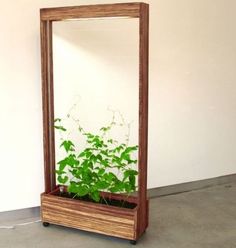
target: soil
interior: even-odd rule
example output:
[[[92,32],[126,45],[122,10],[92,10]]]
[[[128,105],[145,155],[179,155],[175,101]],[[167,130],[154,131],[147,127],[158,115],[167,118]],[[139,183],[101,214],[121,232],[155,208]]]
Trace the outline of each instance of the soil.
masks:
[[[100,201],[98,202],[93,201],[92,199],[88,197],[88,195],[81,197],[75,196],[75,194],[66,192],[60,193],[61,192],[57,192],[56,195],[63,197],[69,198],[72,199],[79,200],[96,203],[98,204],[102,204],[119,207],[131,209],[133,209],[138,205],[135,203],[128,202],[124,200],[118,200],[110,198],[105,198],[105,199],[101,197]]]

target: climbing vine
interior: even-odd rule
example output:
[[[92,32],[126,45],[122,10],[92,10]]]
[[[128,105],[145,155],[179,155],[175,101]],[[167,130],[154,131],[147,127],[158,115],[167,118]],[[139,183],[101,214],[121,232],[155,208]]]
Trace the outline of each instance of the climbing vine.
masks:
[[[102,191],[114,193],[125,193],[129,194],[136,190],[136,178],[139,172],[134,168],[137,164],[136,153],[138,149],[137,145],[129,146],[129,133],[124,142],[119,142],[111,137],[110,136],[110,132],[116,125],[124,126],[124,122],[120,125],[115,120],[115,111],[113,111],[112,121],[108,125],[101,127],[97,133],[87,132],[80,124],[79,120],[74,120],[76,123],[78,136],[82,137],[86,144],[84,148],[80,150],[76,149],[76,145],[70,138],[61,138],[60,149],[65,150],[65,157],[57,163],[56,173],[59,184],[67,186],[67,191],[75,197],[89,197],[92,201],[99,202],[101,199],[101,193]],[[65,133],[69,132],[63,124],[63,120],[59,118],[56,118],[54,127],[61,133]],[[129,131],[130,126],[126,125]]]

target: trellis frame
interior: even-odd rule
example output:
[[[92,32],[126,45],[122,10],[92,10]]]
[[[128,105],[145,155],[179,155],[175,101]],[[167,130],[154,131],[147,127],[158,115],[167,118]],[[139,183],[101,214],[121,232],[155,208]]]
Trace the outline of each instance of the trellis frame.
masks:
[[[46,8],[40,10],[41,34],[41,56],[43,111],[44,164],[45,186],[45,193],[48,194],[56,189],[55,169],[55,153],[54,130],[54,101],[53,78],[53,68],[52,27],[53,21],[74,20],[83,18],[87,19],[116,17],[135,18],[139,18],[139,139],[138,168],[139,172],[138,179],[138,189],[137,202],[138,206],[137,219],[137,238],[145,231],[148,224],[147,184],[147,160],[148,138],[148,54],[149,32],[149,4],[139,2],[137,3],[103,4],[95,5],[87,5],[68,7]]]

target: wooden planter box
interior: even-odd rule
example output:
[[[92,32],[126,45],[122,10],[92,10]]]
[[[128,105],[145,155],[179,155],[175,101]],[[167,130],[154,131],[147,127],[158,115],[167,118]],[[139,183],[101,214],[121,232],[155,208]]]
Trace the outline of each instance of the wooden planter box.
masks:
[[[97,203],[83,201],[59,196],[59,187],[56,190],[48,194],[45,193],[41,194],[41,216],[43,223],[50,223],[74,228],[78,229],[127,239],[135,242],[141,234],[138,227],[138,204],[135,208],[131,209],[113,206]],[[132,196],[127,198],[126,196],[117,194],[103,193],[104,196],[119,200],[124,199],[129,202],[137,204],[137,198]]]

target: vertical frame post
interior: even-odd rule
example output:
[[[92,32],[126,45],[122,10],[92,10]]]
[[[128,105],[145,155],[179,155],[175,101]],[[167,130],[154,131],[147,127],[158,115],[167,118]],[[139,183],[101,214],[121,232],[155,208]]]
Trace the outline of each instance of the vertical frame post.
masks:
[[[43,133],[44,155],[44,164],[45,186],[45,192],[48,193],[54,189],[56,184],[55,179],[55,154],[54,131],[54,104],[53,95],[54,97],[53,90],[53,67],[52,44],[52,21],[41,21],[40,27],[41,31],[41,60],[42,82],[42,92],[43,122]]]
[[[147,188],[147,160],[148,138],[148,79],[149,41],[149,5],[141,3],[140,9],[139,24],[139,163],[138,167],[139,171],[138,184],[138,199],[139,204],[138,219],[138,235],[142,234],[146,228],[148,223]]]

